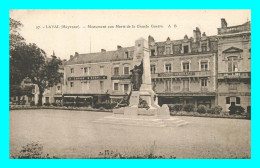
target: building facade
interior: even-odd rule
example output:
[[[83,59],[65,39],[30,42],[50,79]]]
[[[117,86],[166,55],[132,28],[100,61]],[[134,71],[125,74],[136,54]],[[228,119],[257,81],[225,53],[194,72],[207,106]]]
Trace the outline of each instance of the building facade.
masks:
[[[210,108],[220,104],[226,111],[232,103],[246,107],[251,105],[250,97],[251,91],[250,87],[251,57],[251,27],[250,22],[237,26],[227,27],[226,19],[221,19],[221,28],[218,28],[218,34],[214,36],[207,36],[205,32],[203,34],[198,27],[193,31],[193,37],[189,38],[186,34],[183,39],[177,40],[172,40],[168,37],[164,42],[156,42],[152,36],[148,37],[149,50],[150,54],[151,70],[153,89],[158,96],[159,105],[166,104],[194,104],[195,106],[204,105]],[[64,70],[64,86],[62,86],[62,94],[64,102],[72,102],[76,99],[93,103],[106,101],[108,97],[112,102],[117,101],[128,95],[131,89],[130,76],[130,71],[133,67],[134,46],[124,48],[118,45],[116,51],[107,51],[102,48],[100,53],[80,54],[76,53],[65,63]]]
[[[123,47],[117,45],[117,50],[113,51],[107,51],[102,49],[100,53],[82,54],[75,53],[75,56],[71,56],[70,60],[66,62],[64,69],[64,85],[63,96],[65,101],[73,101],[77,98],[88,101],[96,103],[97,102],[102,102],[109,97],[112,102],[121,99],[129,94],[131,88],[130,83],[130,70],[133,68],[132,63],[134,51],[134,47],[121,48]]]
[[[251,23],[247,22],[241,25],[234,26],[228,27],[225,19],[221,19],[221,28],[218,28],[218,36],[217,34],[218,42],[218,74],[217,78],[218,82],[218,104],[223,107],[223,109],[227,111],[230,105],[236,105],[244,107],[246,110],[251,104]]]

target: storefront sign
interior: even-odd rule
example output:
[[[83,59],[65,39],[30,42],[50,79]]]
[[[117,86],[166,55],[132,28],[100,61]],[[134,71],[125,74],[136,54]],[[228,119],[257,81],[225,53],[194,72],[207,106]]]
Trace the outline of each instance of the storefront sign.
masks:
[[[107,76],[85,76],[83,77],[68,77],[68,81],[81,80],[96,80],[107,79]]]

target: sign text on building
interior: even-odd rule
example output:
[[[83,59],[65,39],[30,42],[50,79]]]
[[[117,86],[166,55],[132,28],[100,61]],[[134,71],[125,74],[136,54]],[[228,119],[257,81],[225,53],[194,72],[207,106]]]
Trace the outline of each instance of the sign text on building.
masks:
[[[195,75],[195,72],[174,72],[170,73],[159,73],[158,76],[159,77],[176,76],[188,76]]]
[[[68,81],[79,80],[94,80],[107,79],[107,76],[85,76],[83,77],[68,77]]]
[[[130,79],[130,75],[125,75],[123,76],[113,76],[112,75],[111,80],[119,80]]]

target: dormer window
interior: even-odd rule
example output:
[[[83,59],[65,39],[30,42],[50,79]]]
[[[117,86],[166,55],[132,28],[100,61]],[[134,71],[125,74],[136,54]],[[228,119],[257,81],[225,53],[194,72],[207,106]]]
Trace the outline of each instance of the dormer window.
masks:
[[[202,52],[206,52],[207,50],[207,44],[202,44],[201,47]]]
[[[167,55],[171,54],[171,47],[166,47],[166,53]]]
[[[127,50],[125,53],[125,58],[129,58],[129,52]]]
[[[190,46],[187,45],[183,46],[184,52],[184,53],[188,53],[189,51],[189,47]]]

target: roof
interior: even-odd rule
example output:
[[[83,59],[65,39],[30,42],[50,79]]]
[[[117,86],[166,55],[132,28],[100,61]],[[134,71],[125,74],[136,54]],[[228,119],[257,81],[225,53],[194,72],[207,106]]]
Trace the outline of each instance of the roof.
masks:
[[[80,54],[76,55],[66,62],[65,65],[78,64],[86,63],[99,62],[108,62],[113,60],[113,61],[117,60],[128,59],[133,58],[134,51],[134,47],[124,47],[126,48],[121,48],[117,50],[113,51],[108,51],[93,53],[84,54]],[[129,51],[127,52],[129,52],[128,58],[125,58],[125,52]]]

